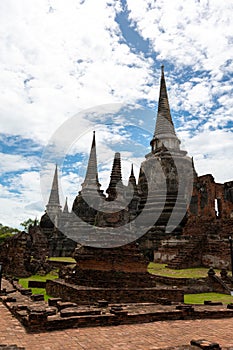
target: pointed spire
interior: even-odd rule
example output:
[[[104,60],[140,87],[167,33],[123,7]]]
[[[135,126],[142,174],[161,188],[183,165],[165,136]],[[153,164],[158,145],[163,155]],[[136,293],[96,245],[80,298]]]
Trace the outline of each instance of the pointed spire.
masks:
[[[165,79],[164,72],[164,67],[162,64],[161,69],[160,92],[159,99],[157,117],[155,132],[155,136],[156,135],[171,133],[174,135],[176,135],[175,133],[174,126],[171,115],[170,110]]]
[[[58,181],[58,172],[57,165],[56,163],[55,171],[53,179],[52,186],[48,203],[48,205],[56,205],[60,206],[59,194]]]
[[[134,171],[133,164],[132,162],[131,169],[131,175],[129,175],[135,178],[134,175]]]
[[[108,200],[112,201],[116,199],[117,195],[117,193],[116,186],[120,187],[122,186],[123,188],[121,169],[121,157],[119,152],[116,152],[114,158],[112,169],[109,186],[106,192],[108,195]]]
[[[138,193],[137,188],[136,177],[135,179],[133,164],[131,166],[131,173],[129,178],[128,185],[129,186],[130,184],[133,185],[134,191],[134,195]]]
[[[58,175],[58,172],[57,163],[56,165],[51,190],[48,203],[46,207],[46,211],[50,214],[59,213],[61,210],[61,208],[59,196]]]
[[[63,213],[69,213],[68,205],[67,200],[67,196],[66,198],[65,205],[64,206]]]
[[[85,179],[82,185],[82,189],[83,188],[89,187],[88,188],[92,187],[96,188],[97,185],[97,189],[100,190],[100,184],[98,178],[97,161],[96,150],[95,131],[93,131],[93,137],[90,154]]]
[[[195,178],[199,177],[198,176],[198,175],[195,168],[194,162],[194,158],[193,157],[191,158],[192,162],[192,166],[194,177]]]
[[[129,179],[129,183],[131,183],[136,186],[136,179],[134,174],[133,163],[131,166],[131,173]]]
[[[170,148],[179,149],[180,142],[177,137],[175,131],[174,126],[171,115],[170,110],[168,97],[166,85],[164,73],[164,67],[162,64],[161,68],[160,91],[159,97],[157,117],[155,130],[154,135],[152,141],[151,139],[152,152],[158,149],[163,146]]]

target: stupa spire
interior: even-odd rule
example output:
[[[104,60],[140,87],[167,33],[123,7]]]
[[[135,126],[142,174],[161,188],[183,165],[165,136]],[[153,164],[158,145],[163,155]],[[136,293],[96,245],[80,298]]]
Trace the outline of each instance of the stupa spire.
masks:
[[[48,203],[46,207],[46,212],[47,210],[48,214],[56,214],[60,212],[61,210],[61,208],[59,196],[58,175],[58,172],[57,163],[56,165],[51,190]]]
[[[63,213],[69,213],[68,205],[67,200],[67,196],[65,202],[65,203],[63,211]]]
[[[166,133],[171,133],[175,135],[174,125],[172,119],[170,111],[169,103],[166,85],[164,73],[164,67],[162,64],[161,69],[160,90],[160,92],[158,106],[157,118],[155,131],[155,135],[158,135]],[[166,122],[168,121],[169,123]]]
[[[173,122],[170,110],[168,97],[165,78],[164,71],[164,67],[162,64],[161,69],[160,90],[158,106],[157,117],[154,135],[152,141],[151,139],[152,152],[164,146],[171,149],[179,149],[180,142],[177,137],[175,131]]]
[[[134,172],[133,163],[131,166],[131,175],[130,176],[136,177],[134,176]]]
[[[95,131],[93,131],[93,136],[90,154],[87,169],[85,179],[82,185],[82,187],[83,189],[87,187],[90,188],[92,187],[98,190],[100,190],[100,184],[98,178],[97,162],[96,147],[95,135]]]
[[[129,183],[131,183],[136,186],[136,177],[135,179],[133,164],[131,166],[131,173],[129,177]]]
[[[131,173],[129,178],[128,185],[129,186],[130,184],[133,185],[134,190],[134,194],[137,194],[138,190],[137,192],[137,188],[136,177],[135,179],[133,164],[131,166]]]
[[[116,152],[114,158],[111,174],[110,181],[108,188],[106,191],[106,192],[108,195],[108,200],[112,201],[116,199],[117,195],[117,192],[116,185],[119,189],[119,187],[123,187],[121,169],[121,160],[120,153],[118,152]]]

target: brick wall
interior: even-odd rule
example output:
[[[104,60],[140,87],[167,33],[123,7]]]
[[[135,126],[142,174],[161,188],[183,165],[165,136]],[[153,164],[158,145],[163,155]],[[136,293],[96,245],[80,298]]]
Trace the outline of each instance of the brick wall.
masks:
[[[167,298],[172,301],[183,302],[183,298],[184,294],[182,290],[169,288],[165,289],[149,288],[87,288],[73,285],[66,283],[62,280],[55,280],[51,281],[47,281],[46,286],[46,290],[47,294],[56,297],[61,297],[63,300],[75,302],[81,304],[89,304],[97,301],[103,299],[107,300],[111,303],[125,303],[132,302],[136,303],[145,302],[155,302],[159,298]]]

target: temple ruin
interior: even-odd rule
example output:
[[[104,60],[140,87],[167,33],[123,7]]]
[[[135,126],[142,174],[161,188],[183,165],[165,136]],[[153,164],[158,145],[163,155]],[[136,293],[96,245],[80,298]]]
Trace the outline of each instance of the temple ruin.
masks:
[[[196,171],[193,159],[187,155],[186,151],[180,149],[180,141],[176,134],[170,110],[163,65],[162,65],[157,116],[154,134],[150,143],[151,149],[141,164],[138,181],[135,178],[133,166],[129,175],[128,185],[123,185],[122,178],[120,153],[116,153],[113,162],[109,185],[105,193],[101,188],[98,175],[98,168],[95,131],[93,137],[86,174],[80,190],[73,202],[72,211],[68,209],[67,200],[63,209],[60,204],[58,180],[58,170],[56,165],[50,194],[45,213],[41,218],[39,226],[30,231],[28,236],[24,233],[17,235],[10,241],[5,243],[10,247],[7,251],[11,255],[11,247],[15,247],[14,254],[23,256],[24,265],[29,258],[26,251],[30,246],[30,254],[44,251],[36,239],[32,243],[35,232],[39,232],[47,246],[47,256],[70,256],[74,255],[80,268],[79,275],[89,273],[89,284],[92,273],[91,263],[95,260],[95,273],[107,270],[110,277],[112,269],[127,274],[130,270],[124,271],[122,261],[126,264],[137,257],[142,263],[141,267],[132,264],[131,273],[139,273],[148,261],[162,262],[173,268],[196,266],[212,266],[220,268],[230,268],[230,255],[228,238],[233,232],[233,180],[222,184],[215,182],[214,177],[210,174],[199,176]],[[116,246],[120,236],[111,234],[111,229],[122,228],[120,235],[121,248]],[[2,260],[8,261],[4,246],[0,249]],[[109,239],[113,250],[109,249],[106,256],[100,248],[109,247]],[[98,251],[96,243],[97,237],[95,231],[98,227],[98,239],[101,243]],[[78,236],[86,239],[77,248]],[[144,233],[139,237],[135,232],[139,230]],[[118,284],[113,275],[112,282]],[[109,261],[113,262],[114,268],[110,266]],[[123,205],[119,211],[118,207],[119,203]],[[107,263],[102,262],[104,255]],[[100,205],[102,210],[95,209]],[[106,237],[106,229],[110,234]],[[130,222],[130,229],[126,228]],[[65,232],[69,232],[68,238]],[[81,267],[85,273],[80,271]],[[92,228],[91,232],[88,227]]]
[[[191,266],[198,265],[230,268],[230,258],[228,246],[228,236],[232,233],[233,223],[233,181],[227,182],[223,184],[215,183],[213,176],[209,174],[198,176],[192,158],[188,156],[186,151],[180,149],[180,142],[176,134],[170,110],[163,65],[162,67],[157,117],[155,131],[151,141],[151,151],[141,165],[138,181],[136,181],[132,167],[127,187],[122,182],[120,153],[115,154],[109,185],[105,195],[98,180],[97,152],[94,132],[86,175],[80,191],[74,201],[72,211],[68,211],[67,202],[62,212],[60,205],[57,172],[56,168],[51,192],[45,215],[42,217],[40,225],[42,230],[50,239],[50,254],[67,255],[75,246],[72,241],[64,237],[51,221],[49,217],[62,229],[69,222],[70,228],[74,230],[81,230],[85,236],[85,224],[74,225],[74,213],[86,223],[103,227],[118,227],[132,221],[143,212],[144,218],[156,217],[157,218],[144,235],[137,240],[140,251],[151,260],[169,263],[171,267]],[[92,197],[114,207],[115,199],[126,200],[128,204],[125,209],[111,213],[96,210],[90,204]],[[167,226],[175,207],[177,217],[181,219],[172,231],[167,233]],[[193,186],[190,204],[187,200],[186,192],[190,190],[190,183],[185,180],[189,177],[193,180],[191,184]],[[128,195],[130,187],[134,187],[130,202]],[[164,181],[166,182],[166,199],[162,190]],[[55,241],[59,249],[51,248]],[[182,178],[182,174],[188,171],[190,173]],[[195,251],[196,259],[192,259]],[[148,184],[151,189],[148,194]],[[183,191],[179,190],[182,184]],[[97,193],[98,197],[92,196]],[[93,238],[89,237],[90,243]]]

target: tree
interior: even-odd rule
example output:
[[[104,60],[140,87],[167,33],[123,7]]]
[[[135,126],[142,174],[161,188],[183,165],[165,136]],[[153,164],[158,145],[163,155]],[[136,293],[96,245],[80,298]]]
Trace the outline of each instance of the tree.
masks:
[[[11,237],[15,234],[21,231],[19,230],[18,229],[7,226],[5,226],[0,223],[0,244],[4,242],[7,238]]]
[[[26,220],[23,222],[19,224],[24,227],[24,228],[27,232],[29,227],[31,225],[37,225],[39,224],[39,220],[37,218],[33,220],[33,219],[30,218]]]

